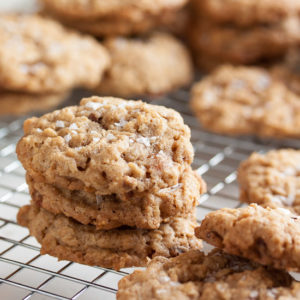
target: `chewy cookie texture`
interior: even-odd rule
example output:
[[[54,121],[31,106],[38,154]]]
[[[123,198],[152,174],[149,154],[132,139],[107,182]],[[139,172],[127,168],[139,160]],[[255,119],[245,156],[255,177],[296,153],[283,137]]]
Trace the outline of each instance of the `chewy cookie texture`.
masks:
[[[195,230],[196,236],[219,248],[223,249],[227,253],[242,256],[262,264],[271,266],[279,269],[300,271],[300,242],[299,238],[300,232],[300,218],[290,213],[290,211],[280,208],[274,209],[268,208],[266,209],[255,204],[253,204],[247,207],[238,209],[222,209],[208,214],[202,222],[200,227]]]
[[[173,1],[163,0],[146,0],[110,1],[82,0],[57,1],[45,0],[41,0],[45,12],[58,19],[67,25],[71,26],[88,33],[101,37],[105,36],[124,35],[139,34],[144,33],[154,28],[172,23],[176,17],[176,12],[186,4],[188,0],[177,0]]]
[[[241,163],[238,172],[238,179],[241,191],[240,196],[240,201],[248,203],[256,203],[264,207],[278,208],[283,208],[287,209],[293,214],[300,215],[300,150],[285,149],[271,151],[265,154],[253,153],[248,159]]]
[[[294,280],[287,272],[273,269],[269,267],[265,267],[245,259],[235,256],[227,254],[219,250],[214,250],[207,255],[199,251],[191,251],[172,259],[156,258],[153,260],[145,271],[136,271],[132,274],[125,277],[119,282],[119,290],[117,294],[117,299],[122,300],[137,299],[141,300],[154,299],[177,299],[181,300],[192,299],[206,300],[243,299],[262,299],[271,300],[286,299],[295,300],[300,298],[300,284]]]
[[[78,106],[67,107],[41,117],[28,119],[24,124],[24,136],[18,144],[17,149],[18,157],[29,174],[42,176],[47,183],[56,184],[63,188],[74,190],[83,190],[89,192],[95,192],[99,195],[119,194],[133,192],[141,192],[171,187],[177,184],[181,173],[193,161],[193,150],[190,140],[190,129],[184,124],[181,116],[173,110],[158,106],[151,105],[138,101],[126,101],[121,99],[92,97],[83,99]]]
[[[137,101],[130,101],[114,98],[91,97],[82,100],[79,106],[68,107],[45,115],[39,118],[28,119],[24,124],[24,136],[17,145],[17,154],[27,172],[26,177],[32,199],[32,204],[21,209],[18,216],[19,223],[29,228],[32,235],[36,237],[42,246],[42,253],[47,253],[62,259],[67,259],[81,263],[117,269],[132,266],[145,266],[148,261],[156,256],[172,257],[189,250],[201,248],[201,242],[194,236],[195,220],[195,208],[200,194],[206,191],[205,181],[192,170],[190,165],[193,159],[193,150],[190,140],[190,131],[179,114],[173,110]]]
[[[166,224],[161,224],[160,228],[156,230],[147,230],[131,228],[120,228],[108,231],[98,230],[93,226],[83,225],[73,220],[62,215],[54,215],[33,205],[22,207],[18,214],[18,223],[29,228],[30,234],[37,238],[41,245],[41,254],[49,254],[64,260],[69,260],[88,265],[96,265],[104,267],[116,269],[124,268],[134,266],[144,266],[154,257],[159,256],[172,257],[189,250],[201,248],[201,242],[194,235],[194,229],[196,225],[196,220],[192,217],[189,219],[175,218]]]
[[[248,67],[244,66],[236,67],[229,65],[225,65],[220,67],[193,87],[191,105],[194,112],[204,127],[213,132],[232,135],[251,134],[257,135],[262,137],[285,138],[291,137],[294,138],[300,137],[300,103],[299,99],[300,93],[299,87],[300,77],[284,67],[275,67],[271,70],[255,67]]]

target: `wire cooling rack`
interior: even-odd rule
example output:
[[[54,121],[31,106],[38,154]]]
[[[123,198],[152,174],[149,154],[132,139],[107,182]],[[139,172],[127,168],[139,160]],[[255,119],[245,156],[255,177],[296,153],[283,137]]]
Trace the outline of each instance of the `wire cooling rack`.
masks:
[[[40,246],[35,239],[29,236],[28,230],[16,224],[16,215],[20,206],[29,203],[30,198],[24,176],[25,172],[17,158],[15,152],[16,143],[22,135],[22,125],[25,118],[19,119],[0,118],[0,299],[7,299],[108,299],[115,299],[118,281],[125,275],[133,271],[133,269],[124,269],[119,272],[103,268],[86,266],[71,262],[63,261],[58,262],[56,258],[45,255],[40,255],[39,250]],[[275,142],[250,138],[234,138],[216,135],[202,130],[198,122],[192,114],[188,106],[189,95],[188,90],[180,90],[175,93],[154,101],[155,104],[161,104],[175,109],[180,112],[192,130],[192,141],[195,151],[195,157],[193,165],[204,178],[208,186],[208,193],[201,197],[200,204],[197,208],[197,218],[199,222],[208,212],[225,207],[235,208],[242,205],[238,200],[238,186],[236,180],[236,170],[240,162],[248,157],[252,151],[266,151],[276,148],[285,147],[300,148],[300,141],[290,140]],[[76,93],[71,98],[74,104],[80,100],[82,94]]]

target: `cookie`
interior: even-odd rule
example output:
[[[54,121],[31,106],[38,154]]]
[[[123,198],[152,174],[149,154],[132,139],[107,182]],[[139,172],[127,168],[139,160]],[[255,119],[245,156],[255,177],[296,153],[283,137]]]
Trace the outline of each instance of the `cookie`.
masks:
[[[140,34],[148,31],[155,27],[158,27],[166,24],[170,24],[176,17],[176,12],[186,4],[188,0],[177,0],[175,1],[161,0],[155,2],[147,0],[142,1],[138,0],[106,2],[100,1],[56,1],[42,0],[45,12],[57,18],[68,25],[91,34],[98,36],[127,35],[134,34]]]
[[[300,93],[299,85],[300,79],[299,75],[290,72],[287,68],[281,67],[277,67],[268,71],[262,68],[254,67],[237,67],[226,65],[220,67],[193,87],[192,94],[191,107],[203,126],[209,130],[217,133],[233,135],[250,134],[254,134],[263,137],[286,138],[300,138],[300,103],[299,99]]]
[[[32,112],[45,111],[52,109],[60,105],[63,101],[67,99],[69,94],[66,92],[54,94],[31,94],[2,91],[0,91],[0,105],[1,109],[0,111],[0,115],[12,115],[17,116],[27,114]]]
[[[193,299],[202,300],[222,300],[226,299],[251,300],[257,299],[272,300],[286,299],[295,300],[300,297],[300,283],[296,282],[289,274],[284,271],[268,268],[241,258],[224,253],[219,250],[214,250],[207,255],[200,251],[192,250],[177,257],[169,259],[163,258],[155,258],[144,271],[138,270],[131,274],[122,278],[119,282],[119,289],[117,295],[118,300],[176,299],[181,300]]]
[[[28,93],[60,93],[75,86],[80,86],[88,88],[95,87],[101,79],[104,71],[109,65],[109,56],[107,52],[97,41],[90,37],[66,30],[59,24],[53,21],[34,15],[2,15],[0,18],[0,71],[0,87],[12,91],[20,91]]]
[[[300,271],[300,242],[299,238],[300,232],[300,219],[287,210],[280,208],[274,209],[261,207],[256,204],[252,204],[246,208],[232,209],[222,209],[208,214],[202,222],[200,227],[196,228],[195,232],[196,236],[217,247],[222,249],[227,253],[247,258],[264,265],[268,265],[278,269]]]
[[[165,188],[153,193],[144,192],[138,193],[133,192],[121,195],[115,194],[102,196],[94,193],[80,190],[70,190],[43,182],[43,178],[37,176],[34,178],[27,174],[27,181],[33,202],[47,210],[55,214],[63,214],[74,219],[83,224],[93,224],[99,229],[111,229],[125,225],[133,227],[148,229],[157,229],[162,222],[168,222],[171,217],[179,216],[183,217],[189,215],[194,209],[198,202],[200,196],[205,190],[205,184],[201,178],[188,167],[180,177],[178,184],[169,188]]]
[[[127,18],[122,18],[116,14],[116,16],[100,17],[97,19],[86,19],[82,20],[65,18],[65,16],[61,16],[50,14],[51,17],[56,19],[64,24],[68,27],[73,28],[82,32],[101,38],[105,37],[118,36],[122,36],[139,35],[144,34],[150,31],[155,28],[164,28],[176,23],[178,14],[172,11],[166,11],[156,16],[148,17],[141,21],[140,19],[127,21]],[[181,24],[174,30],[180,33]],[[47,12],[46,15],[50,15]]]
[[[221,25],[213,23],[206,19],[199,19],[193,22],[190,27],[188,36],[190,45],[193,50],[196,61],[201,61],[201,58],[207,56],[214,59],[220,63],[245,64],[251,64],[259,62],[265,59],[274,59],[283,56],[289,48],[298,44],[300,40],[300,18],[296,17],[289,17],[279,22],[268,26],[263,25],[259,25],[251,27],[243,28],[236,27],[229,24]]]
[[[54,215],[46,211],[35,206],[25,206],[20,209],[17,219],[20,225],[28,227],[31,235],[35,237],[41,245],[41,253],[54,256],[61,260],[69,260],[84,264],[116,269],[135,266],[144,266],[154,257],[159,256],[172,257],[191,249],[201,248],[201,242],[194,235],[194,228],[196,224],[193,218],[189,219],[175,218],[168,224],[162,224],[158,230],[148,230],[124,228],[106,231],[96,230],[95,226],[82,225],[73,220],[62,215]]]
[[[231,23],[240,26],[252,26],[258,24],[270,24],[278,22],[291,15],[298,14],[300,13],[300,0],[269,0],[259,1],[237,0],[193,0],[194,9],[200,14],[217,23]]]
[[[242,162],[238,170],[238,179],[240,186],[240,201],[248,203],[256,203],[265,207],[278,208],[284,208],[290,210],[292,214],[300,215],[300,150],[285,149],[283,150],[279,150],[271,151],[265,154],[253,153],[246,161]]]
[[[17,146],[18,157],[29,175],[40,176],[49,184],[55,184],[61,188],[72,190],[80,190],[98,195],[125,194],[131,192],[151,192],[177,185],[182,173],[193,160],[193,148],[190,142],[190,130],[184,123],[179,113],[161,106],[150,105],[139,101],[127,101],[115,98],[108,98],[93,97],[82,99],[79,106],[68,107],[40,117],[28,119],[24,124],[24,131],[25,135],[19,142]]]
[[[193,77],[193,69],[191,59],[188,51],[182,43],[170,35],[165,33],[153,33],[143,38],[129,38],[117,37],[109,39],[103,44],[111,55],[112,63],[105,75],[97,90],[100,93],[104,95],[112,95],[124,97],[147,95],[159,95],[189,84]]]

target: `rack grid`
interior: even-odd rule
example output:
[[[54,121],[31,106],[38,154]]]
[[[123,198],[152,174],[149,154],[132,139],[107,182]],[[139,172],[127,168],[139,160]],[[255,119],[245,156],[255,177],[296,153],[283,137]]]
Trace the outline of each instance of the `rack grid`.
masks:
[[[16,222],[16,215],[19,207],[30,202],[30,198],[24,176],[25,172],[17,158],[15,152],[16,143],[22,135],[22,125],[25,118],[14,119],[0,116],[0,299],[74,299],[78,300],[87,299],[114,299],[117,291],[117,283],[123,276],[132,272],[134,268],[123,269],[119,272],[103,268],[86,266],[66,261],[60,261],[47,255],[40,255],[39,251],[40,247],[34,238],[29,236],[28,230],[19,226]],[[197,218],[199,222],[208,212],[225,207],[236,208],[242,205],[238,199],[239,194],[236,179],[236,170],[240,162],[245,159],[254,151],[264,152],[271,149],[283,147],[300,148],[300,141],[294,140],[275,141],[252,138],[236,138],[212,134],[202,129],[197,120],[192,114],[188,105],[189,93],[187,89],[183,89],[151,102],[173,108],[180,112],[192,130],[192,141],[195,151],[195,157],[193,166],[202,175],[208,186],[208,192],[201,197],[199,206],[197,208]],[[78,102],[82,95],[88,95],[81,92],[75,92],[65,105]]]

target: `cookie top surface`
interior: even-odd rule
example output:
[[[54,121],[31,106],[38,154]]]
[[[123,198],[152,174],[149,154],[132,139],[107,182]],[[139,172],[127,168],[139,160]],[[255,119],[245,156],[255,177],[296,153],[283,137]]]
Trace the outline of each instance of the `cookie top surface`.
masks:
[[[110,16],[113,15],[130,19],[138,19],[142,22],[145,15],[153,14],[157,15],[166,10],[170,10],[179,8],[186,4],[187,0],[112,0],[108,1],[96,0],[46,0],[40,0],[45,6],[45,8],[58,14],[71,18],[90,18]]]
[[[248,159],[241,163],[238,172],[238,179],[241,191],[240,198],[241,201],[249,203],[257,203],[265,207],[270,207],[274,208],[281,207],[289,210],[294,214],[300,215],[300,150],[284,149],[286,150],[277,150],[271,151],[265,154],[253,153]]]
[[[158,95],[188,84],[191,82],[193,75],[193,69],[191,59],[188,51],[182,43],[170,35],[165,33],[154,33],[143,38],[124,38],[120,37],[108,39],[104,44],[110,54],[112,59],[112,63],[98,89],[101,94],[125,97],[149,94],[152,95]]]
[[[266,0],[262,1],[244,0],[194,0],[194,5],[198,12],[199,13],[204,15],[215,22],[228,22],[233,23],[239,26],[247,26],[259,23],[266,24],[277,22],[290,15],[300,12],[300,0]]]
[[[192,107],[194,111],[204,127],[217,133],[230,134],[254,134],[265,137],[277,137],[281,138],[286,137],[300,137],[300,103],[299,99],[300,95],[299,84],[300,80],[299,76],[282,67],[275,68],[269,71],[261,68],[251,67],[235,67],[228,65],[217,68],[213,73],[202,80],[193,87],[192,94]]]
[[[300,230],[300,218],[292,214],[287,210],[281,208],[275,209],[268,208],[266,209],[256,204],[251,204],[250,206],[238,209],[222,209],[208,214],[202,222],[200,227],[196,228],[196,236],[219,248],[223,249],[225,252],[247,258],[262,264],[271,266],[280,269],[300,271],[300,242],[299,238]]]
[[[60,92],[71,88],[75,86],[93,87],[97,85],[101,79],[103,73],[109,63],[109,57],[107,52],[97,41],[90,37],[66,30],[59,24],[53,21],[34,15],[4,15],[0,17],[0,70],[0,87],[8,90],[39,93]]]
[[[157,256],[161,256],[170,257],[175,256],[190,249],[197,249],[201,248],[201,242],[194,235],[194,230],[196,223],[194,218],[174,218],[167,224],[161,224],[160,228],[156,230],[148,230],[129,228],[123,228],[111,230],[97,230],[95,226],[82,225],[73,220],[62,215],[54,215],[36,206],[23,206],[18,213],[18,223],[29,228],[31,234],[40,242],[42,247],[41,252],[55,256],[61,259],[74,261],[85,264],[88,264],[117,269],[134,266],[145,266],[148,261]]]
[[[56,182],[69,189],[83,189],[90,192],[96,191],[102,195],[115,193],[120,194],[132,191],[156,190],[176,185],[182,172],[193,159],[193,150],[190,140],[190,129],[185,125],[181,116],[173,110],[164,107],[147,104],[140,101],[127,101],[115,98],[106,98],[93,97],[82,99],[79,106],[68,107],[40,117],[28,119],[24,124],[25,135],[18,144],[17,149],[18,156],[28,173],[40,173],[49,184]]]
[[[117,295],[118,300],[138,299],[142,300],[152,299],[207,300],[240,299],[238,300],[259,299],[273,300],[278,299],[297,299],[300,295],[300,284],[293,280],[287,272],[267,268],[244,259],[224,253],[218,250],[214,250],[206,256],[203,252],[197,251],[191,251],[172,259],[156,258],[152,261],[145,271],[137,271],[123,278],[119,283],[119,289]]]

